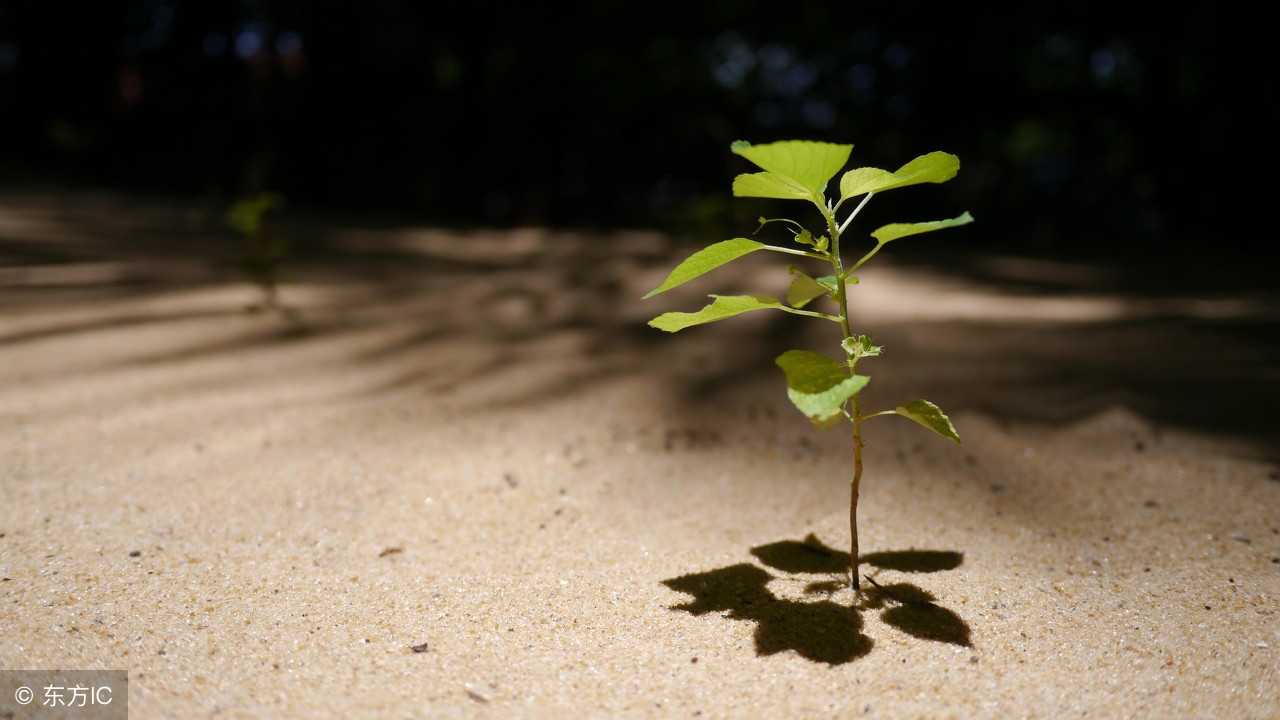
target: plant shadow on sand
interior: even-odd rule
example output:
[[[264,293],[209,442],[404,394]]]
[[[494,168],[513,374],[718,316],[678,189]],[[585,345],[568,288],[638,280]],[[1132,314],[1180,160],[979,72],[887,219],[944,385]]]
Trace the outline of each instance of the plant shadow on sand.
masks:
[[[809,660],[837,666],[868,655],[876,642],[863,632],[863,612],[876,610],[883,622],[916,638],[971,647],[969,626],[952,611],[935,603],[934,596],[920,587],[904,582],[881,584],[872,578],[854,607],[830,601],[829,597],[846,586],[849,554],[829,547],[811,534],[802,541],[787,540],[754,547],[751,552],[761,563],[786,575],[777,575],[748,562],[662,581],[668,588],[694,596],[692,601],[670,608],[699,615],[715,612],[726,618],[756,622],[755,641],[757,655],[764,656],[791,650]],[[860,563],[883,570],[913,573],[928,573],[954,569],[963,562],[963,554],[954,551],[910,550],[865,554]],[[803,595],[823,597],[812,601],[778,598],[768,587],[771,581],[787,578],[798,579],[813,575],[844,576],[806,583]]]

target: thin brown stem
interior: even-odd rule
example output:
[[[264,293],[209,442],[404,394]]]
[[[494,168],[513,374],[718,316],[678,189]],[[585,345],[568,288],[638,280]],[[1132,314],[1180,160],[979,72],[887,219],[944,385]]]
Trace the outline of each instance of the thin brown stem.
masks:
[[[851,586],[855,593],[860,590],[859,569],[859,548],[857,514],[860,484],[863,470],[863,440],[861,436],[861,422],[859,397],[855,394],[852,400],[852,414],[854,453],[854,474],[851,482],[850,493],[850,523],[851,545],[850,560]]]

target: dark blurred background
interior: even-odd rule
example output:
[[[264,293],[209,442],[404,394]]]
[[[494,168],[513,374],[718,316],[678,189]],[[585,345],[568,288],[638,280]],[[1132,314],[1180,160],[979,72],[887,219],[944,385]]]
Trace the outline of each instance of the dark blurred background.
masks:
[[[953,233],[995,249],[1040,255],[1117,254],[1136,260],[1166,254],[1270,255],[1250,220],[1271,214],[1263,201],[1277,115],[1264,6],[1166,5],[1131,11],[1096,0],[1031,1],[998,8],[963,3],[847,2],[715,2],[440,3],[393,0],[335,3],[294,0],[94,0],[0,0],[0,178],[10,187],[40,181],[206,197],[224,202],[266,189],[282,192],[293,206],[350,207],[452,225],[659,228],[700,240],[741,232],[760,209],[729,202],[729,181],[749,166],[728,152],[729,142],[804,138],[856,143],[854,163],[894,168],[917,155],[940,149],[959,155],[965,167],[954,182],[877,202],[899,220],[932,219],[970,210],[981,224]]]

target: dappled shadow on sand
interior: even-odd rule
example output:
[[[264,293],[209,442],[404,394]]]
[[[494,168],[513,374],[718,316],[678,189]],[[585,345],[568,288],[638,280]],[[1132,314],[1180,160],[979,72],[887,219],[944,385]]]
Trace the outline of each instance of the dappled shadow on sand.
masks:
[[[669,588],[694,596],[694,601],[671,607],[697,615],[718,612],[728,619],[753,621],[757,624],[755,638],[757,655],[770,655],[791,649],[809,660],[835,665],[845,663],[865,655],[873,648],[874,641],[863,633],[860,611],[826,600],[803,602],[780,599],[767,589],[769,582],[775,579],[774,575],[752,564],[743,563],[711,571],[683,576],[663,581]]]
[[[811,534],[802,541],[782,541],[752,548],[750,553],[766,566],[785,574],[779,576],[751,563],[741,563],[714,570],[663,580],[666,587],[693,596],[693,600],[670,608],[698,615],[716,612],[729,619],[754,622],[756,654],[765,657],[790,650],[811,661],[837,666],[865,656],[872,650],[876,642],[864,632],[863,614],[878,610],[881,622],[917,638],[971,647],[969,626],[954,612],[936,603],[933,594],[911,583],[901,582],[882,584],[868,576],[869,584],[852,606],[835,602],[830,597],[846,589],[849,555],[829,547]],[[881,571],[924,573],[953,569],[963,562],[961,552],[908,550],[863,555],[862,562]],[[773,581],[806,581],[799,599],[781,598],[768,587]]]
[[[222,223],[223,206],[118,193],[28,192],[0,200],[0,303],[24,312],[0,328],[0,350],[103,332],[219,328],[221,332],[174,334],[184,340],[132,360],[153,365],[262,349],[287,349],[291,341],[350,337],[342,362],[378,377],[350,393],[434,398],[488,385],[470,406],[506,409],[584,392],[625,375],[656,375],[675,415],[759,389],[760,398],[780,395],[775,356],[788,349],[830,347],[831,338],[782,313],[764,313],[671,336],[644,325],[665,310],[693,310],[706,302],[704,295],[785,291],[786,275],[770,258],[744,257],[704,280],[641,302],[674,264],[702,246],[652,232],[564,232],[532,228],[497,230],[428,228],[403,218],[371,217],[292,207],[273,220],[272,232],[291,241],[283,298],[300,305],[286,328],[242,312],[244,296],[190,296],[195,289],[252,288],[238,270],[238,240]],[[970,251],[938,255],[927,242],[884,251],[883,273],[862,278],[854,317],[886,350],[886,372],[876,371],[867,398],[887,404],[925,396],[951,413],[976,412],[1003,421],[1067,425],[1116,407],[1128,408],[1159,428],[1186,428],[1243,442],[1271,461],[1279,461],[1280,437],[1270,409],[1280,402],[1280,312],[1269,264],[1194,265],[1194,276],[1149,263],[1069,262]],[[230,332],[226,320],[244,314],[243,332]],[[453,352],[463,361],[432,362]]]

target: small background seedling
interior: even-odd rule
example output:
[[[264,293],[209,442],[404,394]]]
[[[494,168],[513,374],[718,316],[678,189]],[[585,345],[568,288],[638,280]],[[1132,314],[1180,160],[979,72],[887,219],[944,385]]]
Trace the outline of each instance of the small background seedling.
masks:
[[[682,284],[754,251],[766,250],[826,263],[829,274],[808,273],[794,265],[787,267],[792,279],[784,300],[768,295],[710,296],[713,302],[695,313],[667,312],[650,321],[651,326],[670,332],[756,310],[773,309],[837,323],[841,330],[842,362],[812,351],[792,349],[775,359],[785,375],[789,400],[819,429],[831,428],[848,419],[852,427],[854,464],[850,498],[851,586],[859,591],[857,505],[863,469],[863,421],[897,413],[945,437],[961,442],[949,418],[935,405],[921,398],[889,410],[866,413],[859,397],[871,378],[856,373],[860,360],[880,356],[882,351],[868,335],[855,332],[850,323],[848,290],[859,281],[854,273],[890,242],[906,237],[973,222],[968,212],[947,220],[883,225],[869,234],[875,245],[848,266],[842,255],[842,235],[875,194],[920,183],[942,183],[957,175],[960,161],[953,155],[937,151],[916,158],[893,172],[867,166],[847,171],[840,178],[834,198],[827,195],[828,184],[847,164],[853,145],[794,140],[754,146],[741,140],[732,144],[730,150],[764,170],[737,176],[732,184],[734,196],[806,201],[817,207],[825,226],[816,234],[793,218],[759,219],[760,227],[777,222],[790,230],[797,247],[778,247],[742,237],[714,243],[680,263],[660,286],[646,295],[646,299]],[[811,304],[823,297],[834,305],[834,313],[811,309]],[[840,219],[842,210],[850,200],[858,203]]]
[[[226,212],[225,223],[239,234],[242,244],[241,268],[247,277],[262,290],[262,302],[249,307],[251,311],[263,310],[284,312],[285,308],[279,302],[278,287],[283,278],[283,263],[291,247],[287,239],[267,232],[264,227],[264,216],[270,211],[279,212],[284,205],[284,197],[278,193],[267,191],[238,201]]]

